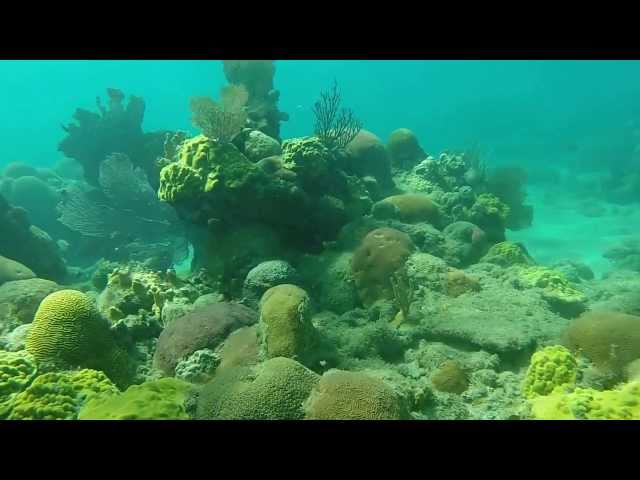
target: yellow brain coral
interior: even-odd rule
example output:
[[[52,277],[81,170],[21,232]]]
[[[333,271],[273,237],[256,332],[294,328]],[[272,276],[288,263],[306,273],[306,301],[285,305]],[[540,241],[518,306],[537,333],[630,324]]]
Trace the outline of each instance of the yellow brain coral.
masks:
[[[26,340],[26,348],[36,359],[40,365],[47,368],[62,369],[79,367],[101,369],[115,382],[121,384],[126,383],[127,371],[127,355],[115,343],[108,326],[95,309],[92,300],[83,293],[75,290],[61,290],[48,295],[40,304]]]
[[[319,420],[393,420],[408,419],[408,414],[401,400],[394,391],[381,380],[362,373],[337,370],[330,370],[323,375],[305,403],[306,419]]]
[[[575,382],[577,370],[577,361],[568,349],[562,346],[557,345],[547,347],[533,354],[529,368],[526,374],[523,386],[523,395],[528,398],[534,398],[537,396],[550,394],[556,388],[562,386],[572,386]]]

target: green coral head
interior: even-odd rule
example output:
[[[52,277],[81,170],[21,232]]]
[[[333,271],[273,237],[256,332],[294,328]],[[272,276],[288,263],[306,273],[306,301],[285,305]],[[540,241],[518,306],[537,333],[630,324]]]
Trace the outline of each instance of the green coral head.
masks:
[[[563,346],[557,345],[546,347],[534,353],[523,383],[522,392],[526,398],[534,398],[541,395],[548,395],[559,387],[573,387],[575,383],[577,371],[577,362],[575,358],[569,350]]]

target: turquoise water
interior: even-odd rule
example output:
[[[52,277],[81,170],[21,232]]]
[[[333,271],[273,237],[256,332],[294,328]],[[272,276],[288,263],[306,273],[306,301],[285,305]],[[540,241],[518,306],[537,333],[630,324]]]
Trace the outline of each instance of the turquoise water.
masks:
[[[488,165],[515,164],[532,169],[561,168],[571,175],[588,171],[594,158],[600,164],[622,163],[620,151],[628,147],[629,139],[640,133],[640,61],[337,61],[288,60],[276,62],[275,86],[281,91],[280,109],[290,114],[290,120],[282,124],[283,138],[309,135],[313,128],[312,106],[319,92],[337,79],[345,102],[364,121],[364,127],[384,140],[396,128],[405,127],[415,132],[425,150],[432,155],[446,149],[461,149],[478,144]],[[143,97],[146,103],[143,130],[179,129],[197,133],[190,121],[189,98],[198,95],[215,96],[225,80],[219,61],[0,61],[0,101],[6,114],[2,129],[5,140],[0,146],[0,166],[13,161],[21,161],[38,166],[51,166],[62,157],[56,147],[64,134],[58,125],[68,123],[75,107],[95,110],[95,97],[111,87]],[[599,252],[611,239],[602,232],[587,241],[576,235],[570,247],[565,240],[566,228],[594,228],[599,232],[612,229],[600,224],[603,219],[589,220],[577,215],[555,227],[555,211],[545,212],[542,206],[532,229],[511,234],[518,240],[531,240],[530,248],[544,258],[581,255],[589,257],[598,271],[606,271],[607,262],[601,259]],[[617,225],[616,217],[607,219]]]

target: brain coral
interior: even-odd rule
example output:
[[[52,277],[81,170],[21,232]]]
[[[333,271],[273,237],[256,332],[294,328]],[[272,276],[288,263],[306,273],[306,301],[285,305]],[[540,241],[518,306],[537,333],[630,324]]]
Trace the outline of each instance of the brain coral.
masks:
[[[294,360],[278,356],[252,368],[239,367],[226,369],[218,373],[214,379],[205,386],[198,399],[197,417],[201,419],[241,419],[264,420],[300,420],[304,415],[302,404],[318,381],[319,376]]]
[[[387,143],[387,149],[390,155],[393,166],[402,169],[410,169],[428,157],[420,146],[417,138],[411,130],[404,128],[400,128],[392,132]]]
[[[266,291],[261,299],[260,322],[264,353],[267,358],[282,357],[301,359],[309,349],[314,339],[314,328],[311,322],[311,316],[310,299],[304,290],[294,285],[286,284],[273,287]]]
[[[393,295],[390,279],[393,274],[403,267],[408,257],[414,249],[414,245],[408,235],[397,230],[389,228],[380,228],[372,231],[363,239],[359,247],[355,250],[352,261],[352,270],[356,286],[361,299],[365,305],[369,305],[380,299],[391,299]]]
[[[207,348],[215,349],[233,330],[256,323],[258,319],[256,312],[240,304],[222,302],[200,307],[170,323],[163,331],[159,337],[154,358],[154,366],[168,375],[173,375],[178,362],[194,353],[195,351]]]
[[[431,377],[431,381],[435,389],[442,392],[461,394],[466,390],[470,384],[464,371],[456,361],[449,360],[442,364]]]
[[[440,213],[439,208],[427,195],[421,194],[402,194],[387,197],[374,205],[372,212],[374,216],[379,219],[394,218],[399,220],[404,223],[412,223],[427,222],[438,225],[440,218]]]
[[[37,311],[26,341],[26,349],[37,359],[38,363],[56,369],[79,367],[92,368],[104,371],[116,384],[123,385],[128,381],[129,373],[127,353],[117,346],[106,322],[99,315],[90,298],[81,292],[73,290],[60,290],[49,295],[42,301]]]
[[[524,396],[528,398],[533,398],[540,395],[548,395],[557,387],[568,385],[571,386],[575,384],[577,369],[577,361],[568,349],[562,346],[557,345],[555,346],[549,346],[533,354],[530,365],[526,374],[522,389]]]
[[[336,370],[325,372],[305,403],[306,419],[319,420],[398,420],[408,418],[408,414],[401,400],[392,389],[381,380],[362,373]]]
[[[103,373],[95,370],[84,369],[73,372],[49,373],[38,376],[28,388],[15,397],[9,419],[14,420],[58,420],[75,419],[82,405],[96,395],[107,393],[116,393],[117,389]]]
[[[610,371],[616,374],[621,374],[626,365],[640,357],[640,317],[616,312],[600,311],[591,311],[583,314],[572,322],[565,333],[565,344],[572,350],[581,352],[586,356],[599,368],[606,371]]]
[[[189,383],[173,378],[166,378],[131,386],[124,393],[110,392],[94,397],[86,403],[80,411],[78,416],[80,420],[183,420],[190,418],[185,409],[185,403],[193,387]]]

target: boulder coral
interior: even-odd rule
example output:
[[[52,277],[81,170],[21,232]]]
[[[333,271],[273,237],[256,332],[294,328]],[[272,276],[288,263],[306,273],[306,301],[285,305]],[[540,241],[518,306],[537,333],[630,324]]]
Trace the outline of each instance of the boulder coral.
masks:
[[[12,281],[7,282],[0,286],[0,335],[12,330],[20,325],[31,323],[38,308],[41,302],[45,297],[54,292],[63,288],[54,282],[47,280],[36,278]]]
[[[346,151],[348,155],[347,164],[347,171],[361,177],[371,176],[375,178],[381,190],[384,191],[392,190],[394,186],[393,180],[391,174],[391,164],[388,153],[383,142],[374,134],[362,128],[356,136],[347,146]]]
[[[33,278],[36,276],[34,272],[27,267],[20,263],[0,255],[0,285],[8,282]]]
[[[284,357],[295,359],[303,363],[312,347],[315,339],[315,330],[311,321],[311,302],[307,293],[300,287],[290,284],[283,284],[271,288],[265,292],[260,302],[260,328],[263,345],[262,349],[264,358]]]
[[[232,367],[219,372],[203,389],[198,398],[196,419],[241,420],[300,420],[304,418],[303,403],[319,380],[319,376],[296,361],[288,358],[276,357],[254,367]]]
[[[360,372],[353,372],[338,370],[330,370],[325,372],[305,403],[305,419],[318,420],[400,420],[410,418],[402,399],[387,385],[383,381]]]
[[[629,364],[640,357],[640,317],[616,312],[600,311],[590,311],[583,314],[572,322],[566,330],[564,342],[571,350],[582,353],[600,369],[618,375],[622,375],[624,368]]]
[[[438,205],[426,195],[422,194],[402,194],[388,197],[374,204],[372,212],[375,218],[382,219],[393,218],[405,223],[411,223],[428,222],[434,225],[438,226],[440,222],[440,211]]]
[[[393,291],[391,280],[392,275],[402,268],[409,256],[415,248],[409,236],[397,230],[389,228],[379,228],[368,233],[354,253],[352,261],[352,270],[358,292],[363,303],[368,306],[380,299],[393,299]]]
[[[387,147],[391,160],[393,166],[398,169],[408,169],[412,168],[426,158],[427,156],[423,149],[420,147],[419,142],[415,134],[410,130],[406,128],[395,129],[391,134],[387,143]]]
[[[439,391],[448,393],[461,394],[469,387],[469,381],[465,372],[457,362],[452,360],[450,360],[443,363],[434,373],[431,378],[431,382],[434,388]]]
[[[230,333],[239,328],[255,324],[258,319],[257,314],[252,310],[242,305],[228,302],[223,302],[200,307],[175,320],[164,329],[159,337],[153,361],[154,366],[168,376],[173,376],[178,363],[198,350],[207,349],[214,349],[225,340]]]

